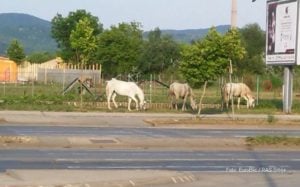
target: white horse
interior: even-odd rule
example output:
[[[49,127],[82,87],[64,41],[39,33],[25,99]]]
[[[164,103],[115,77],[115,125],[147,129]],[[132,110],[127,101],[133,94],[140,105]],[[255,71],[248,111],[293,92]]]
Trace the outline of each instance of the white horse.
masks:
[[[245,99],[247,103],[247,108],[251,108],[250,107],[254,108],[255,104],[255,98],[252,94],[250,89],[246,84],[242,83],[228,83],[224,85],[222,89],[223,95],[223,100],[226,104],[226,106],[228,109],[229,101],[232,97],[238,97],[238,102],[237,107],[239,110],[240,106],[240,99],[241,97]]]
[[[197,106],[193,97],[194,97],[191,87],[186,83],[184,84],[175,82],[171,84],[169,90],[169,94],[172,98],[171,103],[171,108],[173,108],[173,105],[175,101],[175,106],[176,110],[178,109],[177,105],[177,101],[179,98],[183,98],[182,111],[186,110],[186,106],[185,104],[188,97],[190,97],[190,104],[193,110],[197,109]]]
[[[131,111],[130,105],[131,107],[131,101],[134,100],[136,105],[136,110],[141,109],[145,109],[144,93],[143,92],[134,82],[127,82],[118,80],[114,78],[113,78],[109,81],[107,81],[106,89],[106,93],[107,99],[108,109],[111,110],[110,104],[111,98],[116,108],[118,108],[118,106],[116,102],[115,103],[115,98],[117,94],[128,97],[128,110]],[[136,95],[138,98],[138,100],[137,101]],[[139,104],[138,106],[138,101],[139,99]]]

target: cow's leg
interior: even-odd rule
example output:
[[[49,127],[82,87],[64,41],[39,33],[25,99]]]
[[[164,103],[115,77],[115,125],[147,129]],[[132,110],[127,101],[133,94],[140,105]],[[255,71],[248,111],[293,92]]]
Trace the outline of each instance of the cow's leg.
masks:
[[[115,97],[118,95],[114,92],[112,95],[112,100],[114,104],[115,108],[118,108],[118,106],[115,100]]]

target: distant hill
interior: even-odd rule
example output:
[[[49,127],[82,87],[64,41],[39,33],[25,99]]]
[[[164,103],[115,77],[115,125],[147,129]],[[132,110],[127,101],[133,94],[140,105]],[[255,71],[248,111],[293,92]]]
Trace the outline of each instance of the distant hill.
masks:
[[[210,28],[206,28],[202,29],[195,29],[177,30],[161,30],[162,34],[167,34],[172,36],[176,41],[184,43],[189,43],[196,40],[203,38],[208,32]],[[230,28],[230,26],[228,25],[219,25],[221,26],[216,26],[217,31],[221,33],[226,33]],[[145,32],[143,37],[147,37],[147,36],[149,32]]]
[[[26,14],[12,13],[2,13],[0,16],[0,55],[5,53],[5,52],[12,39],[16,39],[21,42],[27,55],[29,53],[35,51],[43,51],[54,52],[56,49],[56,44],[55,40],[51,36],[51,22]]]
[[[11,13],[2,13],[0,16],[0,55],[4,54],[9,44],[12,39],[16,39],[22,43],[26,54],[29,54],[34,51],[43,51],[52,52],[56,51],[57,45],[55,41],[51,36],[51,22],[32,16],[27,14]],[[179,42],[186,43],[203,38],[208,32],[209,28],[199,29],[175,30],[161,30],[163,34],[168,34],[172,36],[175,40]],[[216,26],[217,31],[221,33],[225,33],[231,27],[228,25]],[[148,35],[149,31],[143,33],[145,38]]]

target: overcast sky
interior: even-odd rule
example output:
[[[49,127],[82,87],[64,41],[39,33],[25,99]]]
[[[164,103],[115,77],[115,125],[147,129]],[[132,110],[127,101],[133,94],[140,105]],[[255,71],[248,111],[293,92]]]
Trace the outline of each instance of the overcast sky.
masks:
[[[58,13],[62,14],[65,18],[70,11],[75,11],[78,9],[85,9],[93,15],[98,17],[100,22],[107,28],[118,23],[135,21],[140,22],[143,26],[142,30],[152,30],[157,27],[161,29],[193,29],[206,28],[219,25],[230,24],[231,0],[1,0],[0,13],[26,13],[50,21]],[[247,24],[252,23],[258,23],[265,31],[266,4],[266,0],[258,0],[254,3],[250,0],[238,0],[238,27],[242,27]]]

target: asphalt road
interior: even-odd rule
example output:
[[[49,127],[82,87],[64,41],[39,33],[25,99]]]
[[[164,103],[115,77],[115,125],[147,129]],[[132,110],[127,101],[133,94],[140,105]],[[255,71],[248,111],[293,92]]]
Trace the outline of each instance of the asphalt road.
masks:
[[[36,136],[99,136],[125,136],[150,137],[154,138],[157,137],[161,138],[165,137],[176,138],[188,138],[215,137],[219,138],[228,137],[237,137],[237,138],[253,136],[262,135],[275,135],[296,136],[300,137],[300,130],[296,130],[294,129],[290,130],[274,129],[212,129],[187,129],[165,128],[141,127],[134,128],[128,127],[123,128],[117,127],[75,127],[67,126],[69,127],[55,126],[0,126],[0,135],[9,135]]]
[[[0,173],[12,169],[45,169],[49,171],[53,169],[82,170],[130,170],[135,171],[144,170],[164,170],[183,171],[189,173],[199,174],[199,181],[183,185],[192,187],[197,186],[210,186],[204,183],[215,183],[219,186],[252,186],[270,186],[274,187],[279,186],[298,186],[299,178],[296,174],[300,172],[300,151],[226,151],[222,150],[216,151],[196,151],[192,149],[165,149],[161,148],[157,149],[130,149],[120,148],[116,149],[108,148],[103,149],[99,148],[95,149],[69,147],[60,149],[56,148],[37,147],[31,149],[27,147],[26,149],[9,147],[5,148],[5,145],[0,151]],[[67,113],[63,115],[59,113],[42,115],[38,113],[39,118],[32,118],[37,120],[31,123],[32,115],[17,115],[10,116],[5,114],[7,121],[13,122],[13,125],[2,123],[0,127],[0,135],[24,136],[79,137],[103,137],[107,136],[120,137],[129,137],[146,138],[235,138],[262,135],[273,135],[300,136],[300,130],[294,129],[224,129],[202,129],[149,127],[141,122],[144,117],[119,117],[113,116],[107,117],[103,116],[89,117],[89,122],[93,122],[97,125],[88,127],[82,122],[81,116],[75,117]],[[48,121],[47,126],[39,124],[38,120]],[[55,126],[62,121],[66,122],[64,126]],[[218,172],[226,176],[223,178],[218,178]],[[182,186],[182,183],[169,185],[172,186]],[[101,118],[101,127],[97,124]],[[26,125],[21,124],[26,119]],[[265,181],[265,185],[262,185],[261,181]],[[249,173],[258,175],[259,176],[249,175]],[[77,124],[73,127],[73,121]],[[214,175],[208,176],[211,172]],[[240,182],[235,185],[233,182]],[[289,181],[291,185],[285,183]],[[58,121],[53,122],[54,118]]]
[[[0,149],[0,171],[4,171],[8,169],[136,169],[174,170],[179,171],[210,171],[219,172],[246,173],[248,172],[287,173],[295,171],[300,171],[300,151],[283,152],[275,151],[190,151],[139,150],[106,150],[68,149],[10,149]]]

